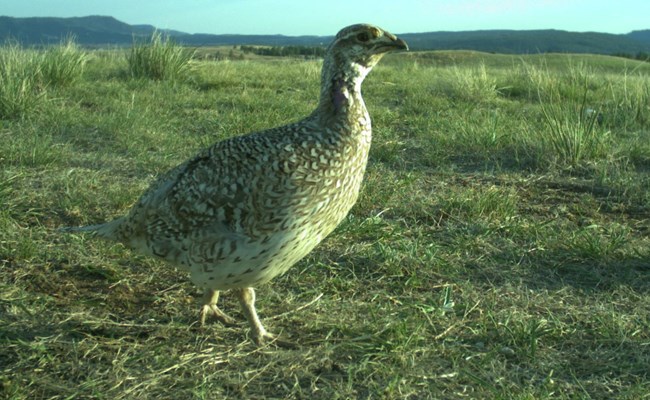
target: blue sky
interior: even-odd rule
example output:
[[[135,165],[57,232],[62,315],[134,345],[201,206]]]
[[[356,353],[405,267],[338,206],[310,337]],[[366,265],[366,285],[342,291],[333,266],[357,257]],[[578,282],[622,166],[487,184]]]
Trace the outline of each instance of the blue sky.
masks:
[[[446,0],[360,0],[295,1],[283,0],[32,0],[0,0],[0,14],[17,17],[46,16],[64,17],[94,15],[109,15],[130,24],[150,24],[162,29],[174,29],[191,33],[215,33],[308,35],[333,35],[341,28],[352,23],[365,22],[376,24],[394,33],[491,29],[559,29],[573,31],[592,31],[614,33],[627,33],[633,30],[650,29],[650,0]]]

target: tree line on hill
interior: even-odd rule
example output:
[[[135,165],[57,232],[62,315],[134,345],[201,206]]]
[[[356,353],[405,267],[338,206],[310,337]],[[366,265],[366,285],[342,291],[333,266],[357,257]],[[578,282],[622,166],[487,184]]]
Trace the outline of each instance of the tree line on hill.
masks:
[[[243,45],[239,47],[242,52],[255,54],[265,56],[290,57],[319,58],[324,56],[326,49],[325,47],[317,46],[277,46],[265,47]]]
[[[650,53],[648,52],[639,52],[635,54],[620,52],[622,53],[613,53],[612,56],[625,58],[637,60],[641,61],[650,62]]]

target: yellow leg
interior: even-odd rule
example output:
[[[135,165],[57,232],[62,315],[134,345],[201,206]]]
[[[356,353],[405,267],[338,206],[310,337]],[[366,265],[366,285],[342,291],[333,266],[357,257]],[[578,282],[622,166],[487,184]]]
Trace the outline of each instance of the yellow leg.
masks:
[[[276,345],[287,348],[297,348],[296,344],[291,342],[278,339],[273,335],[267,332],[261,323],[256,311],[255,304],[255,291],[251,286],[246,288],[236,289],[235,291],[242,307],[243,312],[251,327],[251,333],[253,341],[259,346],[261,346],[267,342],[271,342]]]
[[[273,340],[273,335],[269,334],[262,325],[255,308],[255,293],[253,288],[249,287],[247,288],[237,289],[237,295],[241,305],[244,314],[250,325],[251,329],[252,338],[257,345],[262,345],[265,340]]]
[[[219,296],[219,291],[212,289],[208,289],[205,293],[203,299],[203,303],[200,314],[200,323],[203,327],[207,316],[211,315],[226,325],[236,325],[236,320],[224,313],[217,307],[217,303]]]

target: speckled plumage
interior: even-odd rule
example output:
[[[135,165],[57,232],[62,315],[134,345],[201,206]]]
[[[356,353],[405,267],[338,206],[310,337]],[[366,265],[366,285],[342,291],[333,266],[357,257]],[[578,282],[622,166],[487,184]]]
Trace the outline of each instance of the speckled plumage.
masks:
[[[385,52],[407,48],[406,42],[372,25],[360,24],[341,29],[328,49],[323,66],[320,102],[314,113],[299,122],[218,142],[159,178],[141,197],[126,216],[104,224],[66,230],[95,232],[98,236],[120,242],[137,251],[162,258],[190,272],[193,283],[207,290],[200,321],[212,314],[228,324],[233,321],[216,307],[219,290],[235,289],[251,326],[253,338],[258,344],[271,337],[262,326],[255,310],[253,287],[262,284],[283,273],[306,255],[341,222],[356,201],[366,165],[371,141],[371,122],[359,90],[363,79]]]

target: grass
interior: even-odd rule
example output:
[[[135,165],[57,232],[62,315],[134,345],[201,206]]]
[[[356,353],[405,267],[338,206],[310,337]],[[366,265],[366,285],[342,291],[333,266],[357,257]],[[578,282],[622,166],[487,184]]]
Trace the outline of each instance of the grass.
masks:
[[[136,78],[144,78],[156,80],[176,80],[184,77],[189,67],[189,62],[194,54],[187,49],[174,43],[171,39],[156,31],[152,35],[148,42],[134,42],[127,57],[128,64],[131,75]]]
[[[268,329],[300,344],[299,349],[255,348],[246,336],[247,325],[196,327],[199,293],[183,272],[115,245],[80,236],[62,236],[54,231],[61,226],[99,222],[124,213],[153,178],[216,140],[291,121],[311,112],[318,98],[319,62],[291,60],[195,61],[179,80],[133,79],[121,50],[86,52],[83,72],[67,84],[34,87],[33,92],[48,99],[19,112],[3,114],[0,135],[0,391],[8,399],[63,398],[386,398],[639,399],[649,394],[650,333],[649,150],[650,65],[606,56],[549,55],[516,57],[465,52],[412,53],[387,57],[366,80],[363,91],[373,119],[374,140],[362,195],[348,218],[325,242],[284,276],[258,289],[258,309]],[[44,54],[5,45],[1,54],[12,54],[11,67]],[[224,293],[223,309],[240,318],[237,301]],[[9,78],[12,85],[25,77],[17,73]]]
[[[24,50],[16,43],[10,43],[0,48],[0,119],[19,119],[29,114],[38,107],[43,97],[44,93],[40,80],[39,56],[36,52]]]
[[[83,74],[85,66],[88,60],[88,56],[75,42],[73,37],[67,37],[60,45],[49,47],[44,53],[41,68],[44,84],[52,86],[67,86],[71,85],[80,79]]]
[[[55,88],[71,85],[81,77],[88,58],[87,54],[76,45],[73,38],[69,38],[57,46],[53,46],[41,52],[34,50],[23,49],[18,43],[9,43],[0,48],[0,119],[22,119],[35,113],[47,99],[48,88]]]

